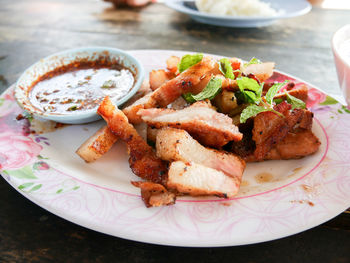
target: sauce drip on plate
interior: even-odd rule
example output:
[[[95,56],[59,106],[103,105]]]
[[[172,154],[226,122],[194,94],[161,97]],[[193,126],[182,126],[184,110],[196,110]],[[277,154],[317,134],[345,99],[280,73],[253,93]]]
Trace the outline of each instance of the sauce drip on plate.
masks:
[[[46,113],[63,114],[72,114],[72,113],[96,108],[107,94],[114,101],[119,99],[126,95],[134,85],[134,77],[130,70],[122,67],[115,68],[98,67],[100,68],[80,68],[76,66],[65,71],[59,70],[54,73],[48,75],[37,81],[30,91],[28,96],[33,106]]]

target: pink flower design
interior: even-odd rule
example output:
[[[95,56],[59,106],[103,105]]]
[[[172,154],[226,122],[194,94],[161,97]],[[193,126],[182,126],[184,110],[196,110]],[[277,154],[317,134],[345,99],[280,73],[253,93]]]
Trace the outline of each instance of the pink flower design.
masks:
[[[0,134],[0,147],[1,151],[0,156],[0,169],[17,169],[27,165],[34,161],[34,160],[39,154],[43,147],[37,144],[29,137],[24,136],[16,134],[9,132],[5,132]]]
[[[323,93],[316,89],[312,88],[310,88],[308,92],[308,96],[307,105],[308,108],[311,108],[316,105],[326,100],[326,94]]]

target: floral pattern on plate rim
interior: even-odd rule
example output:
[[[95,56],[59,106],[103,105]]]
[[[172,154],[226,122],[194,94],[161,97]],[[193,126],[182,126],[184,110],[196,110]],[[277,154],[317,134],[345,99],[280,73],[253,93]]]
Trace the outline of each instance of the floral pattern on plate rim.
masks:
[[[348,108],[339,104],[331,98],[309,85],[309,99],[307,103],[328,134],[330,143],[327,155],[319,167],[310,174],[285,188],[276,190],[260,195],[242,199],[231,200],[224,202],[179,202],[174,206],[146,209],[139,197],[111,191],[82,182],[51,167],[48,160],[39,154],[43,147],[49,147],[49,142],[44,136],[30,134],[29,119],[15,120],[16,116],[22,112],[15,102],[12,86],[0,97],[0,167],[2,175],[11,185],[32,201],[59,216],[86,227],[102,232],[124,238],[152,243],[185,246],[218,246],[247,244],[275,239],[296,233],[325,222],[345,210],[350,204],[350,145],[347,141],[347,131],[350,127],[350,112]],[[169,56],[180,52],[164,51],[161,57],[155,57],[153,52],[135,51],[134,55],[144,62],[158,65]],[[292,79],[300,86],[301,82],[285,74],[276,72],[272,80]],[[305,192],[305,187],[313,190]]]

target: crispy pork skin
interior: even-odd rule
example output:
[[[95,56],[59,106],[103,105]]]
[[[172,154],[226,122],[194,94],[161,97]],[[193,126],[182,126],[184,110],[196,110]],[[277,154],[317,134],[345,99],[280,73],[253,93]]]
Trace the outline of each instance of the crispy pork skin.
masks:
[[[224,172],[226,175],[237,178],[240,183],[245,167],[245,162],[240,158],[233,154],[222,151],[206,148],[193,139],[186,131],[173,128],[164,128],[158,131],[156,141],[156,148],[157,156],[164,160],[171,161],[181,161],[187,163],[192,162]]]
[[[231,118],[224,114],[219,113],[201,102],[193,104],[193,105],[182,110],[162,109],[141,109],[138,113],[145,122],[149,125],[156,128],[169,127],[173,127],[186,130],[196,139],[205,145],[217,148],[219,148],[231,141],[238,141],[242,139],[242,134],[238,131],[238,127],[233,124]]]
[[[150,182],[144,182],[136,181],[138,182],[133,181],[132,184],[137,187],[141,189],[141,195],[142,199],[147,207],[157,207],[167,205],[171,205],[175,203],[176,199],[176,195],[173,193],[168,191],[163,185]]]
[[[177,161],[171,163],[169,170],[168,182],[167,185],[169,189],[174,189],[181,193],[189,194],[193,196],[208,195],[214,195],[225,198],[232,197],[238,193],[240,182],[235,178],[233,178],[220,171],[198,164],[194,163],[185,163],[181,161]]]
[[[159,158],[158,158],[153,150],[143,139],[137,132],[133,126],[129,124],[128,119],[123,112],[113,105],[108,96],[107,96],[100,105],[97,112],[106,120],[108,126],[114,134],[124,141],[126,142],[130,156],[129,163],[133,173],[142,178],[149,181],[165,185],[167,178],[167,164]]]

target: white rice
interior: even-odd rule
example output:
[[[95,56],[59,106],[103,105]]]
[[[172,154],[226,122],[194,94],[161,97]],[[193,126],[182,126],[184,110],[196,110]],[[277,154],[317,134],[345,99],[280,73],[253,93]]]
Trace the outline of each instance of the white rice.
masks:
[[[275,16],[278,12],[269,5],[271,4],[263,2],[259,0],[196,0],[196,5],[199,11],[217,15],[243,16]]]

